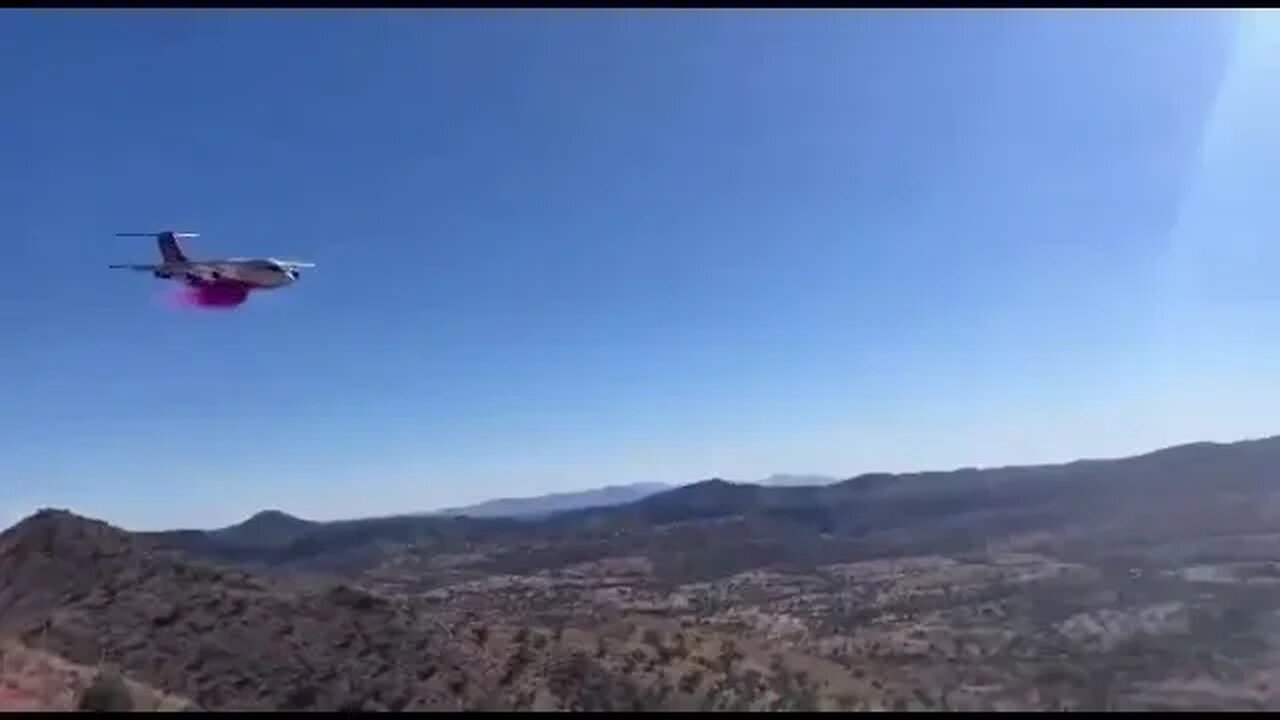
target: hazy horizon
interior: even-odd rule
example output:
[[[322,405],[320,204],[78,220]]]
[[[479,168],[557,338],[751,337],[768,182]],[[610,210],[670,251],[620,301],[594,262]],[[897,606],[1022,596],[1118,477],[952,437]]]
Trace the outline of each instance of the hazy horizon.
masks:
[[[0,243],[20,269],[7,285],[0,327],[17,350],[0,354],[0,373],[11,382],[0,410],[0,525],[52,505],[135,529],[227,526],[267,507],[318,520],[427,510],[615,485],[809,473],[836,476],[1123,457],[1183,443],[1273,436],[1280,374],[1275,238],[1280,21],[1258,12],[537,12],[129,13],[11,11],[0,31],[11,61],[0,70],[11,104],[0,140]],[[186,249],[194,256],[272,255],[317,262],[295,287],[262,295],[232,313],[181,312],[160,302],[165,287],[151,277],[107,271],[107,263],[153,261],[155,246],[111,234],[164,228],[202,232]]]
[[[417,515],[456,510],[497,502],[531,500],[561,495],[571,495],[607,489],[643,485],[663,486],[667,489],[675,489],[685,485],[717,479],[738,483],[759,484],[779,476],[820,477],[837,482],[872,473],[909,474],[916,472],[947,472],[965,469],[988,469],[1019,466],[1056,465],[1085,460],[1118,460],[1176,447],[1202,443],[1230,444],[1278,438],[1280,434],[1225,440],[1194,440],[1125,453],[1109,455],[1087,455],[1041,462],[980,464],[945,467],[924,467],[907,470],[880,469],[842,475],[823,475],[815,473],[775,473],[766,478],[747,480],[714,476],[669,483],[639,481],[632,483],[610,483],[564,491],[555,491],[518,496],[497,496],[455,506],[359,515],[337,515],[330,517],[310,517],[279,507],[260,507],[242,517],[219,525],[197,526],[180,526],[166,523],[162,520],[144,527],[121,525],[110,518],[93,517],[133,531],[158,531],[188,529],[212,530],[233,525],[265,512],[281,512],[299,519],[322,522],[368,519],[401,515]],[[85,517],[86,513],[75,508],[44,505],[7,517],[0,517],[0,532],[42,509],[65,509]]]

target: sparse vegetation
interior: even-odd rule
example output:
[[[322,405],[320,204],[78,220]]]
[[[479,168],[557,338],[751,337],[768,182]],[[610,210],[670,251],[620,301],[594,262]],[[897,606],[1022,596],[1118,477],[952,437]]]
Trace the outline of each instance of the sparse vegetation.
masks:
[[[82,711],[101,712],[125,712],[134,710],[134,702],[130,691],[123,677],[116,670],[102,670],[93,680],[80,697],[77,708]]]
[[[1255,479],[1280,462],[1280,440],[1229,460],[1198,463],[1216,482],[1195,484],[1167,460],[1010,471],[899,480],[823,490],[822,501],[850,513],[774,513],[769,508],[802,495],[750,491],[725,483],[655,498],[661,511],[645,505],[594,511],[598,525],[579,526],[571,515],[519,527],[438,519],[396,521],[405,543],[424,527],[431,537],[396,550],[378,520],[340,529],[294,525],[286,561],[269,554],[255,559],[275,568],[264,575],[218,568],[154,545],[166,536],[137,537],[66,513],[44,512],[0,536],[0,633],[87,666],[108,658],[145,684],[173,689],[210,709],[881,709],[1270,709],[1280,707],[1273,681],[1280,633],[1280,585],[1265,558],[1280,556],[1280,512],[1267,511],[1280,492]],[[1197,513],[1227,491],[1258,499],[1204,519]],[[292,578],[289,573],[329,565],[329,552],[342,555],[341,570]],[[1137,505],[1115,487],[1158,487],[1168,492],[1143,492]],[[384,537],[377,554],[355,551],[370,536]],[[692,516],[680,510],[679,498],[702,503]]]

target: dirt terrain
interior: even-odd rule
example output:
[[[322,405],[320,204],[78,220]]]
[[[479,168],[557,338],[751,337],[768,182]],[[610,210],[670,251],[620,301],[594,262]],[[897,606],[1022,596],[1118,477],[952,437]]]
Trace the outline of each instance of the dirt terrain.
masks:
[[[1222,446],[1202,444],[1122,460],[909,476],[867,476],[824,488],[764,488],[712,481],[659,494],[632,504],[520,522],[450,518],[395,518],[324,525],[276,515],[256,518],[247,532],[133,534],[63,511],[43,511],[0,535],[0,633],[18,648],[78,669],[73,682],[53,670],[15,672],[1,655],[2,702],[66,706],[74,692],[36,691],[32,676],[69,689],[106,663],[155,696],[205,709],[1280,709],[1280,494],[1280,440]]]
[[[0,711],[40,710],[45,711],[69,711],[79,709],[87,690],[95,683],[104,668],[76,664],[51,653],[12,642],[0,642]],[[130,709],[146,711],[164,711],[185,710],[191,707],[191,701],[162,693],[140,683],[126,680],[125,685]]]

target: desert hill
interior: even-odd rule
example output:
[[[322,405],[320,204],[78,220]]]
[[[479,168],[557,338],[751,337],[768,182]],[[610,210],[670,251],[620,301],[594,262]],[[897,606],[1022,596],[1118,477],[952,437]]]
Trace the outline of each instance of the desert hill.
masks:
[[[1280,438],[1228,444],[1198,443],[1115,460],[900,475],[871,474],[824,486],[771,487],[711,480],[653,494],[634,502],[523,519],[410,516],[315,524],[273,511],[229,530],[133,534],[62,511],[42,511],[0,535],[0,635],[84,666],[114,662],[135,682],[207,708],[874,709],[1280,709]]]
[[[405,607],[344,585],[306,589],[285,587],[247,573],[185,560],[154,549],[149,543],[103,523],[48,509],[26,519],[0,537],[0,631],[77,663],[114,662],[150,684],[191,699],[203,707],[337,709],[343,707],[448,709],[466,706],[471,694],[449,688],[458,684],[481,688],[466,647],[450,638],[450,629]]]

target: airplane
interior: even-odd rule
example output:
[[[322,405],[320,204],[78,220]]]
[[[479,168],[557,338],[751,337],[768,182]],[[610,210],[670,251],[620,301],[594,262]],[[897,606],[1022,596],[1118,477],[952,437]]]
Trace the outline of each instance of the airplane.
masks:
[[[117,233],[116,237],[151,237],[156,238],[162,262],[158,264],[124,264],[110,265],[110,269],[127,269],[150,273],[156,278],[181,282],[191,289],[198,304],[223,307],[237,306],[246,301],[251,291],[275,289],[291,285],[300,278],[300,269],[315,267],[312,263],[281,260],[274,258],[234,258],[196,261],[188,258],[179,243],[180,239],[199,237],[199,233],[163,231],[154,233]]]

